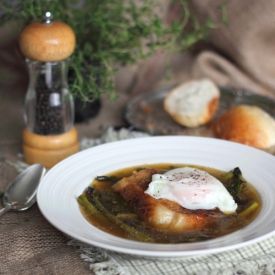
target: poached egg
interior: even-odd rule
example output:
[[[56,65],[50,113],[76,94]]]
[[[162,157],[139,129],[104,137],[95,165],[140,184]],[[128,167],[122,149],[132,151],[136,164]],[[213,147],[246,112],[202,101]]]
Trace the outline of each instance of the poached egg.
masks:
[[[237,208],[237,205],[231,195],[220,181],[205,171],[196,168],[188,167],[178,168],[169,171],[163,174],[155,174],[152,176],[152,180],[145,192],[156,199],[160,199],[161,198],[173,201],[185,208],[193,210],[201,209],[208,210],[216,208],[216,207],[226,214],[234,213]]]

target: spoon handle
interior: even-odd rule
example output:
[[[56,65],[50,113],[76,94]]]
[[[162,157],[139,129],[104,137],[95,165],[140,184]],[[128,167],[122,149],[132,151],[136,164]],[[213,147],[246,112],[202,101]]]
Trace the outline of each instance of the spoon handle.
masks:
[[[1,209],[0,210],[0,216],[1,216],[12,208],[10,207],[12,206],[8,205],[7,206]]]

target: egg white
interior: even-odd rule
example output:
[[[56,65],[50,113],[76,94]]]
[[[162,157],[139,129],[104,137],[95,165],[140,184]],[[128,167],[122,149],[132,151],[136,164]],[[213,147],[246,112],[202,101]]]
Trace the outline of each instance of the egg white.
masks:
[[[196,168],[188,167],[184,167],[171,170],[163,174],[156,174],[152,176],[152,180],[145,192],[156,199],[164,198],[173,201],[185,208],[193,210],[201,209],[208,210],[218,208],[223,212],[227,214],[234,213],[237,207],[237,205],[231,195],[220,181],[205,171]]]

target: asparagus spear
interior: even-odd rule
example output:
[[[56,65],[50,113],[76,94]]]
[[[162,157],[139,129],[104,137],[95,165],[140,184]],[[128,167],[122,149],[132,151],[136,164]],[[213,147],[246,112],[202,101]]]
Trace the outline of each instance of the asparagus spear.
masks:
[[[89,213],[94,214],[100,214],[100,212],[90,203],[89,202],[87,198],[82,194],[83,195],[80,195],[77,199],[78,203],[86,209]]]
[[[102,221],[106,221],[108,219],[102,215],[89,201],[85,196],[85,195],[81,194],[77,199],[78,202],[80,206],[84,209],[85,209],[86,213],[90,213],[92,215],[97,217],[98,218]]]
[[[244,217],[248,215],[252,212],[256,210],[259,206],[260,205],[256,202],[253,202],[251,205],[237,215],[240,217]]]
[[[96,208],[91,204],[87,198],[85,200],[81,198],[79,200],[80,205],[89,211],[90,211],[91,208],[92,213],[96,213],[95,214],[99,213],[110,220],[112,222],[123,229],[129,234],[133,236],[139,240],[139,241],[148,242],[153,242],[152,238],[141,232],[140,232],[133,227],[129,226],[122,221],[116,216],[110,213],[102,204],[98,198],[98,197],[95,191],[91,191],[94,189],[90,188],[89,190],[90,192],[88,193],[93,201],[96,207]],[[80,197],[83,196],[82,194]]]

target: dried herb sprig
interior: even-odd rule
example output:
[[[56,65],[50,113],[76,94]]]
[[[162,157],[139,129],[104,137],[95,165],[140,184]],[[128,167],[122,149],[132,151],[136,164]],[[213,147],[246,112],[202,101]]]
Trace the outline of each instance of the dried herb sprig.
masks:
[[[18,20],[26,25],[33,21],[40,21],[46,11],[51,11],[55,20],[60,20],[70,25],[75,31],[77,38],[77,43],[75,51],[71,58],[70,69],[73,73],[70,90],[75,97],[79,97],[84,101],[90,101],[105,94],[113,101],[118,97],[115,91],[114,76],[117,70],[115,64],[129,65],[134,64],[139,60],[153,55],[159,49],[175,52],[186,50],[200,40],[207,38],[211,29],[218,27],[209,17],[203,25],[191,14],[186,0],[179,0],[182,8],[182,20],[176,19],[169,25],[164,22],[161,16],[156,12],[161,10],[156,0],[145,0],[141,1],[129,0],[58,0],[28,0],[20,1],[2,0],[0,4],[0,25]],[[190,22],[193,26],[192,31],[186,32],[186,27]]]

